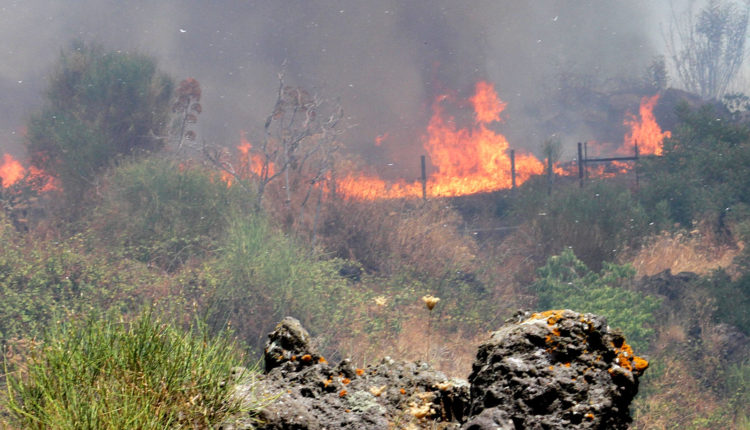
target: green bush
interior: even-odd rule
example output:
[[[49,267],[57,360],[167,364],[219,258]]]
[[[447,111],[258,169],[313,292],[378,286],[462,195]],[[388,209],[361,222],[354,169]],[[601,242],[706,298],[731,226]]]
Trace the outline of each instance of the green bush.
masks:
[[[583,188],[573,185],[557,187],[549,197],[546,192],[546,184],[538,181],[525,186],[516,205],[516,217],[529,222],[545,257],[559,253],[564,249],[571,248],[584,263],[594,270],[601,268],[604,261],[613,261],[617,253],[629,247],[636,246],[639,240],[655,230],[658,221],[649,218],[644,210],[628,189],[620,185],[601,181],[595,182]]]
[[[655,208],[660,204],[666,207],[672,220],[688,228],[695,221],[708,217],[720,221],[727,209],[741,203],[750,204],[750,183],[746,180],[750,173],[750,130],[746,124],[732,121],[726,116],[717,113],[713,106],[707,105],[694,110],[683,104],[678,106],[676,112],[680,121],[671,138],[664,142],[663,155],[645,161],[643,170],[646,178],[640,197],[645,207]]]
[[[547,264],[537,270],[537,279],[530,288],[538,297],[537,307],[541,310],[556,309],[569,309],[580,312],[593,313],[607,317],[610,326],[621,329],[631,344],[638,349],[645,350],[653,334],[654,312],[660,307],[661,299],[624,288],[624,284],[634,276],[635,272],[631,267],[605,263],[601,273],[592,272],[576,256],[572,250],[566,249],[558,256],[554,256],[548,259]]]
[[[700,280],[699,286],[706,290],[714,300],[716,306],[716,310],[714,314],[717,320],[736,326],[746,334],[750,334],[750,315],[747,310],[750,309],[750,273],[745,272],[737,279],[733,281],[727,273],[723,271],[718,271],[709,276]]]
[[[239,336],[253,346],[262,346],[266,335],[274,325],[284,317],[290,315],[297,318],[313,333],[322,337],[322,341],[331,340],[335,337],[333,328],[343,329],[345,320],[351,316],[351,312],[366,295],[353,289],[348,280],[338,274],[342,261],[321,259],[291,238],[276,230],[262,214],[236,215],[229,224],[216,259],[206,263],[202,281],[211,290],[207,299],[207,320],[212,327],[219,328],[229,324],[235,329]]]
[[[0,216],[0,240],[3,244],[0,250],[0,341],[4,342],[11,338],[18,337],[32,338],[38,335],[57,318],[63,318],[69,314],[85,313],[93,310],[115,309],[124,312],[139,308],[143,296],[137,286],[154,284],[158,280],[141,265],[126,261],[110,261],[101,253],[87,253],[82,235],[59,241],[36,239],[32,236],[20,234]]]
[[[156,61],[144,55],[117,51],[105,52],[100,48],[76,43],[71,50],[62,53],[50,80],[50,86],[46,94],[47,102],[42,110],[31,117],[28,126],[28,149],[33,165],[58,177],[61,181],[63,189],[76,204],[83,192],[91,186],[97,174],[110,165],[116,157],[140,151],[151,151],[161,148],[164,143],[162,137],[168,125],[170,103],[174,85],[172,79],[158,71]]]
[[[115,169],[106,177],[107,185],[102,192],[103,197],[92,219],[92,228],[102,240],[104,246],[139,261],[154,264],[168,271],[173,271],[192,258],[203,258],[215,249],[228,224],[230,212],[235,211],[242,206],[242,200],[252,200],[241,194],[239,187],[229,187],[212,172],[198,166],[187,166],[165,159],[152,157],[125,163]]]
[[[189,331],[182,331],[154,317],[147,310],[131,323],[119,322],[112,317],[101,319],[95,314],[85,319],[51,327],[41,344],[31,349],[24,367],[8,372],[8,406],[15,424],[22,428],[106,429],[212,428],[240,409],[240,402],[232,396],[233,384],[227,383],[233,368],[242,363],[243,358],[226,333],[212,339],[200,325]],[[253,377],[247,370],[245,377]]]

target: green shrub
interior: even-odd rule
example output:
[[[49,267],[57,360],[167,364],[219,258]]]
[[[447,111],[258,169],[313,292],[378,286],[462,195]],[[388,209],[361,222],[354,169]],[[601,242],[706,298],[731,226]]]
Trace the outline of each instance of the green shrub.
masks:
[[[137,286],[154,284],[158,279],[141,265],[130,261],[111,261],[102,253],[86,253],[83,236],[75,236],[69,239],[57,241],[36,239],[32,236],[20,234],[0,216],[0,240],[3,244],[0,250],[0,342],[15,337],[33,338],[38,335],[57,318],[63,318],[68,314],[86,313],[92,310],[116,309],[125,312],[138,308],[143,297]]]
[[[685,103],[675,109],[680,122],[670,139],[664,142],[663,156],[643,161],[643,169],[646,178],[640,197],[645,207],[654,208],[659,204],[666,206],[671,219],[689,228],[694,221],[708,217],[714,220],[721,220],[722,214],[739,203],[750,204],[750,183],[746,180],[750,172],[750,130],[746,123],[738,123],[717,112],[713,106],[707,105],[697,109],[691,109]]]
[[[92,219],[92,228],[101,238],[104,246],[115,251],[122,252],[124,257],[156,265],[168,271],[173,271],[192,258],[203,258],[215,249],[228,224],[230,213],[240,207],[242,200],[251,200],[242,196],[238,187],[229,187],[212,172],[198,166],[187,166],[165,159],[154,157],[125,163],[113,170],[107,177],[107,185],[102,192],[103,198]]]
[[[226,382],[234,367],[242,363],[242,356],[226,334],[213,338],[199,325],[188,331],[182,331],[160,320],[147,311],[130,323],[118,322],[112,316],[102,319],[95,314],[85,319],[51,327],[41,344],[31,350],[24,368],[11,370],[8,374],[8,405],[16,424],[23,428],[106,429],[209,428],[215,426],[240,409],[240,402],[232,397],[232,384]],[[249,370],[246,377],[252,377]]]
[[[47,103],[40,112],[32,116],[28,126],[28,149],[33,165],[58,177],[66,194],[73,201],[72,208],[79,208],[79,197],[93,184],[96,175],[111,164],[116,157],[142,151],[151,151],[163,147],[162,136],[168,124],[170,102],[174,85],[169,77],[158,71],[156,61],[144,55],[117,51],[105,52],[98,47],[76,43],[71,50],[63,52],[50,79],[50,87],[46,93]]]
[[[637,245],[639,240],[655,230],[657,222],[647,216],[643,208],[631,194],[629,190],[621,185],[599,181],[593,183],[583,188],[573,185],[557,187],[549,197],[546,192],[546,184],[538,181],[527,185],[516,204],[516,217],[529,222],[545,257],[556,254],[567,248],[572,247],[576,254],[586,265],[595,270],[601,269],[603,261],[613,261],[617,253],[628,247]]]
[[[338,274],[342,261],[321,259],[291,238],[278,231],[260,214],[234,216],[226,231],[216,259],[206,263],[202,276],[211,290],[207,299],[207,320],[212,327],[219,328],[229,324],[235,329],[239,336],[253,346],[262,346],[266,335],[274,325],[284,317],[290,315],[297,318],[313,333],[329,340],[335,337],[332,328],[343,329],[345,320],[365,295],[354,290],[347,280]]]
[[[700,287],[704,288],[713,298],[716,306],[715,318],[720,321],[736,326],[746,334],[750,334],[750,315],[747,310],[750,309],[750,273],[744,272],[738,279],[733,281],[725,271],[718,271],[709,276],[700,280]]]
[[[636,272],[629,266],[622,266],[606,263],[601,273],[592,272],[576,256],[572,250],[566,249],[558,256],[554,256],[548,259],[547,264],[537,270],[537,279],[532,286],[532,291],[538,295],[538,308],[542,310],[567,308],[575,311],[598,314],[607,317],[610,326],[621,329],[631,344],[638,349],[645,350],[655,330],[651,326],[654,322],[654,312],[659,308],[661,299],[624,288],[624,283],[632,278]]]

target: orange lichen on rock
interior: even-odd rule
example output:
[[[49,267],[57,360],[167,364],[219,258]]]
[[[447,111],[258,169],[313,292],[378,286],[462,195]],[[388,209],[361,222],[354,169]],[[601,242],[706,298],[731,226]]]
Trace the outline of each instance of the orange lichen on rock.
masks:
[[[633,364],[636,371],[637,372],[641,373],[647,369],[649,365],[648,361],[640,357],[637,356],[633,358]]]
[[[364,374],[365,372],[365,370],[360,368],[357,368],[355,371],[356,375],[360,376]]]
[[[546,318],[548,325],[552,325],[556,324],[559,320],[563,318],[564,310],[550,310],[546,311],[532,314],[529,318],[529,320],[539,319]]]
[[[306,354],[301,357],[301,361],[306,362],[306,363],[312,361],[312,356],[310,354]]]
[[[633,351],[631,346],[623,341],[622,345],[618,347],[613,344],[612,345],[615,349],[617,363],[622,367],[630,371],[634,371],[640,374],[647,369],[649,365],[648,361],[640,357],[634,355]]]
[[[339,392],[339,397],[343,397],[347,395],[347,393],[348,393],[346,389],[344,389]]]

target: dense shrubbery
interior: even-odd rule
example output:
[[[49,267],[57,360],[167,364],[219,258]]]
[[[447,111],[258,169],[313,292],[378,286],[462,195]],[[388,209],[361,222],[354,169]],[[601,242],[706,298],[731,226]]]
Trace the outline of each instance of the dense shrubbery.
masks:
[[[557,188],[549,197],[546,193],[546,184],[539,182],[525,185],[516,209],[516,216],[530,223],[545,256],[554,255],[567,248],[572,248],[580,259],[593,269],[598,270],[604,261],[613,261],[616,255],[625,249],[637,245],[639,240],[652,232],[656,231],[656,225],[662,221],[647,217],[644,209],[632,195],[628,189],[620,185],[604,182],[596,182],[583,188],[572,185]]]
[[[643,205],[652,211],[659,208],[666,208],[670,218],[688,229],[694,221],[709,217],[721,227],[727,211],[739,203],[750,204],[750,183],[747,179],[750,174],[750,130],[745,123],[731,122],[729,118],[716,112],[715,108],[709,105],[694,110],[685,105],[680,105],[676,111],[681,123],[664,145],[663,156],[646,161],[644,169],[648,178],[641,194]]]
[[[99,48],[78,43],[70,50],[62,53],[51,79],[50,87],[46,93],[47,103],[41,112],[33,115],[28,125],[28,150],[34,165],[58,177],[66,194],[78,204],[81,194],[94,183],[98,174],[118,156],[158,149],[164,145],[163,136],[168,124],[170,102],[174,85],[170,78],[158,71],[155,59],[143,55],[119,52],[106,52]]]
[[[252,199],[239,191],[238,187],[228,187],[215,173],[198,166],[180,164],[166,159],[152,158],[128,162],[116,168],[105,178],[106,186],[101,193],[103,197],[92,218],[92,228],[101,239],[104,246],[129,258],[155,265],[169,271],[173,271],[192,258],[205,257],[218,246],[217,242],[230,222],[231,214],[239,212]]]
[[[611,326],[622,330],[631,344],[639,350],[646,350],[654,331],[654,313],[660,305],[660,299],[626,288],[626,282],[632,279],[635,272],[631,267],[620,266],[605,262],[601,273],[592,272],[576,257],[572,250],[566,249],[558,256],[551,257],[546,264],[538,270],[538,279],[532,286],[532,290],[538,297],[538,306],[539,310],[554,309],[570,309],[580,312],[593,313],[607,317]]]
[[[337,260],[323,260],[307,248],[276,230],[262,214],[235,216],[223,236],[221,246],[216,259],[207,262],[201,275],[210,288],[206,296],[206,309],[208,322],[217,329],[229,323],[244,340],[255,346],[262,346],[265,336],[275,323],[285,316],[290,315],[297,317],[312,331],[321,334],[332,334],[331,329],[340,326],[365,292],[356,291],[338,272],[340,264]]]
[[[4,342],[11,338],[20,337],[34,338],[57,319],[63,319],[69,314],[84,313],[94,309],[116,309],[122,312],[128,312],[140,306],[146,292],[138,291],[138,286],[153,284],[156,278],[147,272],[141,264],[125,261],[112,262],[103,255],[93,255],[85,251],[81,235],[59,241],[46,241],[19,234],[1,216],[0,219],[0,267],[0,341]]]
[[[146,312],[131,322],[122,322],[122,317],[115,315],[103,318],[94,313],[90,317],[51,327],[40,344],[31,348],[26,361],[20,366],[8,369],[9,407],[14,419],[12,423],[24,428],[116,429],[137,428],[212,428],[240,409],[238,400],[232,398],[233,386],[225,382],[232,377],[233,367],[243,364],[243,356],[227,334],[210,335],[199,326],[184,332]],[[252,378],[252,371],[246,371],[238,377]]]

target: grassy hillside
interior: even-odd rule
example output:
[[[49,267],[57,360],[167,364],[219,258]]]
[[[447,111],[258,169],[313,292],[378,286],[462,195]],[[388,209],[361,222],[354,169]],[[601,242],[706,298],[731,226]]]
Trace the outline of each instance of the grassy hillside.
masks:
[[[615,179],[590,180],[584,187],[560,179],[549,193],[546,179],[530,180],[513,193],[499,193],[460,199],[359,201],[335,195],[335,170],[354,163],[338,153],[321,129],[306,130],[309,157],[287,165],[269,164],[258,170],[253,159],[239,157],[233,165],[219,153],[185,153],[153,141],[137,143],[145,148],[110,147],[112,141],[128,142],[129,129],[109,124],[114,118],[99,118],[89,124],[114,141],[86,140],[86,153],[56,158],[54,140],[77,136],[69,123],[32,121],[29,149],[44,147],[38,167],[53,166],[59,190],[42,191],[27,179],[2,190],[0,221],[0,338],[5,356],[3,425],[45,428],[52,422],[72,428],[85,421],[90,428],[155,427],[191,422],[199,427],[215,425],[235,406],[225,403],[227,393],[219,389],[232,367],[256,362],[268,332],[284,315],[295,316],[317,337],[321,350],[332,360],[348,356],[361,366],[384,355],[424,360],[453,375],[467,376],[477,342],[518,309],[568,308],[605,315],[652,364],[634,410],[637,428],[748,428],[750,396],[747,338],[750,333],[750,256],[744,247],[750,230],[750,138],[747,121],[704,108],[678,107],[680,126],[665,143],[663,156],[642,160],[640,187]],[[158,76],[144,57],[114,57],[87,50],[90,63],[61,59],[61,68],[94,66],[79,73],[128,73]],[[66,109],[81,122],[90,121],[91,103],[119,105],[129,92],[106,92],[106,80],[96,81],[110,97],[71,97],[81,107],[53,99],[47,108]],[[134,97],[127,113],[148,124],[147,112],[166,116],[159,93],[145,101]],[[697,272],[696,276],[648,278],[665,270]],[[442,299],[431,312],[420,299],[428,294]],[[81,87],[67,81],[73,95]],[[302,109],[288,100],[287,109]],[[285,167],[289,175],[273,175]],[[111,408],[127,412],[112,416]],[[136,421],[146,415],[156,421]]]

